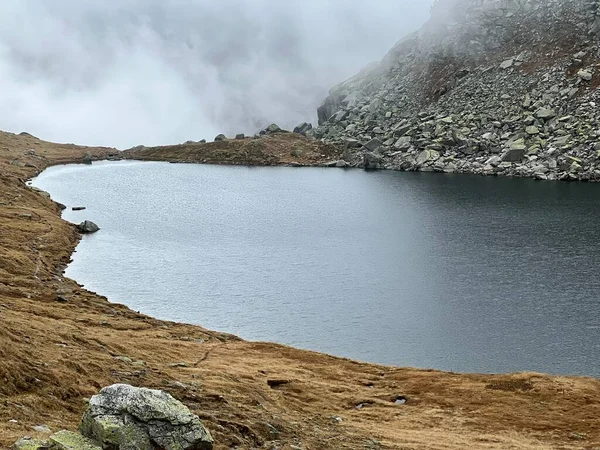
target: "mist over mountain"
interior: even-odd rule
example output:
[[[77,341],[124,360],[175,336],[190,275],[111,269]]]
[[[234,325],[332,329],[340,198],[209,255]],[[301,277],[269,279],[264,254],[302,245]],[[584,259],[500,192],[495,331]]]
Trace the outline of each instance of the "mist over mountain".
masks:
[[[401,36],[416,29],[427,19],[432,1],[417,2],[384,0],[374,3],[351,0],[284,2],[273,0],[125,0],[117,2],[63,0],[59,3],[36,0],[5,0],[0,6],[0,128],[16,132],[25,130],[44,139],[123,148],[139,144],[155,145],[212,137],[218,133],[253,132],[273,120],[288,128],[304,120],[316,122],[315,111],[331,86],[352,75],[367,63],[380,59]]]

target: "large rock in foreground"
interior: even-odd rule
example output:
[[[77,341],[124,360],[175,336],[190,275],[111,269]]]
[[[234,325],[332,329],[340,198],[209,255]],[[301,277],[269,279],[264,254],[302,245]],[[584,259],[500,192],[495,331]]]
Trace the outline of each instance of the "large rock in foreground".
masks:
[[[213,439],[198,417],[191,413],[187,407],[167,393],[161,391],[134,387],[122,384],[118,384],[102,389],[99,394],[91,398],[88,409],[84,415],[79,429],[83,435],[100,442],[105,449],[134,450],[209,450],[213,448]]]

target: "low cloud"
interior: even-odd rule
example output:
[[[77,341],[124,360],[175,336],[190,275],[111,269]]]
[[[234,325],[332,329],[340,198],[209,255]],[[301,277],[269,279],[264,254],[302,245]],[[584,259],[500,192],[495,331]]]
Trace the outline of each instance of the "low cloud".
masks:
[[[239,132],[252,133],[272,121],[289,128],[304,120],[315,122],[315,111],[330,87],[354,73],[370,61],[377,60],[403,35],[418,28],[427,18],[432,1],[380,0],[376,4],[355,0],[308,0],[291,3],[273,0],[122,0],[118,2],[66,0],[51,2],[43,0],[4,0],[0,7],[0,129],[16,132],[26,131],[48,140],[124,148],[139,144],[155,145],[210,138],[221,132],[231,135]]]

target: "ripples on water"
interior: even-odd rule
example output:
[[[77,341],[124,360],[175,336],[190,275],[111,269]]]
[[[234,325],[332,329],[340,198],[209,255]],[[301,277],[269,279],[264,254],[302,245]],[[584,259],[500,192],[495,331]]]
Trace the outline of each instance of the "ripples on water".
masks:
[[[249,339],[273,341],[373,362],[471,372],[537,371],[600,376],[600,328],[598,318],[600,283],[600,185],[539,182],[527,180],[429,174],[349,171],[331,169],[257,168],[127,162],[51,167],[33,182],[51,193],[54,199],[69,206],[86,205],[86,211],[65,211],[65,219],[75,222],[88,219],[98,222],[102,231],[82,241],[66,274],[91,289],[154,317],[199,324]]]

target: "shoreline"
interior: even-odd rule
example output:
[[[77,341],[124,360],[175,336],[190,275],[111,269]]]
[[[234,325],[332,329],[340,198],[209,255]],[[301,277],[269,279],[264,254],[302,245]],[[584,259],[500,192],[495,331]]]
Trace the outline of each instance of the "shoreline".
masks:
[[[5,407],[0,413],[0,446],[8,446],[23,434],[35,435],[30,428],[43,422],[55,430],[61,427],[74,428],[86,404],[81,400],[106,385],[121,382],[167,390],[199,414],[216,438],[217,448],[277,445],[302,445],[311,448],[363,448],[369,440],[384,448],[434,448],[441,441],[446,449],[485,442],[488,448],[548,448],[560,443],[565,449],[600,444],[600,429],[590,420],[600,412],[600,380],[588,377],[568,377],[526,373],[501,375],[463,374],[368,364],[270,343],[247,342],[230,335],[207,330],[201,327],[162,321],[145,316],[85,290],[58,271],[70,258],[79,238],[72,225],[63,220],[55,203],[23,182],[52,165],[78,162],[89,153],[99,158],[113,150],[46,143],[33,138],[2,133],[1,140],[9,154],[0,156],[0,222],[4,230],[0,269],[0,375],[4,380],[0,395]],[[408,398],[406,406],[398,406],[392,401],[402,395]],[[277,388],[270,387],[268,380],[283,380]],[[56,302],[57,294],[68,298],[66,303]],[[557,392],[563,392],[560,404],[554,401]],[[34,145],[35,154],[27,154]]]
[[[368,354],[362,355],[352,354],[351,349],[347,348],[338,349],[338,351],[322,346],[321,340],[314,340],[309,343],[305,342],[304,345],[295,344],[285,340],[285,335],[276,336],[247,334],[244,338],[244,332],[236,327],[238,323],[233,323],[228,326],[214,323],[209,328],[213,330],[225,330],[234,334],[244,340],[251,340],[255,342],[262,342],[267,341],[286,346],[291,346],[296,348],[319,353],[324,353],[334,357],[353,360],[364,363],[400,368],[405,367],[416,367],[423,370],[435,370],[445,372],[461,373],[463,374],[472,373],[485,375],[488,374],[504,374],[528,372],[534,372],[543,373],[551,376],[566,377],[583,377],[600,378],[600,376],[593,365],[587,366],[587,370],[568,370],[574,368],[573,364],[565,366],[554,360],[545,365],[533,364],[529,360],[528,365],[524,364],[511,364],[511,361],[503,361],[504,364],[496,364],[495,368],[491,367],[492,362],[490,361],[487,366],[480,364],[472,364],[471,367],[457,366],[454,361],[444,363],[439,360],[437,364],[427,364],[427,361],[420,363],[414,359],[412,363],[402,363],[402,353],[395,353],[398,358],[395,362],[393,358],[380,358],[380,360],[373,359],[373,353],[369,358]],[[103,294],[106,287],[113,287],[113,295],[117,298],[121,298],[120,302],[130,308],[159,320],[180,322],[187,325],[205,327],[207,324],[199,320],[181,319],[178,317],[192,317],[189,315],[185,314],[185,307],[180,310],[184,312],[181,316],[171,316],[163,310],[154,312],[145,308],[139,301],[132,303],[130,298],[128,298],[125,292],[119,290],[115,291],[114,286],[107,278],[101,278],[99,284],[96,279],[94,291]],[[109,170],[111,163],[118,165],[130,165],[134,164],[138,167],[145,163],[164,164],[169,164],[165,161],[156,161],[126,159],[122,160],[100,160],[94,161],[94,167],[103,170]],[[85,267],[81,258],[78,262],[79,269],[77,278],[73,272],[72,278],[79,283],[85,280]],[[63,200],[68,206],[73,205],[78,203],[74,200],[69,200],[63,195],[69,191],[62,190],[54,192],[61,192],[63,196]],[[71,216],[69,221],[75,224],[78,220]],[[217,167],[223,167],[223,165],[213,164],[202,164]],[[81,170],[86,170],[85,165],[80,169],[75,169],[81,174]],[[99,206],[93,203],[85,205],[89,208],[93,206]],[[319,167],[311,166],[311,168],[323,169],[323,167]],[[48,188],[48,192],[52,194],[53,190]],[[71,175],[71,170],[64,172]],[[91,199],[98,199],[94,194]],[[258,166],[241,166],[250,168]],[[77,167],[77,165],[70,164],[71,167]],[[163,166],[165,170],[169,170],[167,166]],[[101,214],[102,209],[95,212]],[[232,329],[237,329],[237,332],[232,332]],[[185,164],[199,164],[190,162]],[[533,180],[525,182],[530,184]],[[293,167],[282,166],[290,169]],[[62,165],[62,167],[68,167],[68,165]],[[569,353],[568,349],[563,352]],[[49,166],[45,171],[51,169]],[[238,164],[234,167],[241,167]],[[273,167],[283,167],[281,166],[270,166]],[[103,219],[98,223],[102,224]],[[53,178],[57,178],[55,173]],[[361,347],[364,351],[365,346]],[[112,296],[106,294],[109,298]],[[81,218],[80,214],[77,218]],[[83,284],[82,287],[87,288]],[[61,172],[61,177],[64,176]]]

